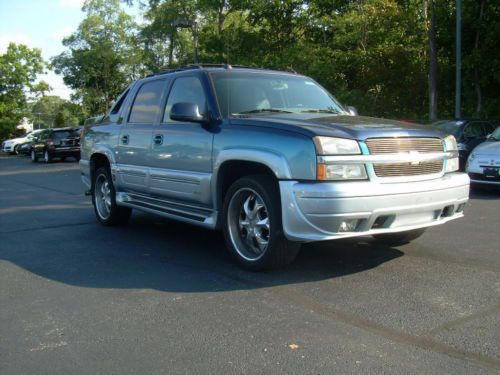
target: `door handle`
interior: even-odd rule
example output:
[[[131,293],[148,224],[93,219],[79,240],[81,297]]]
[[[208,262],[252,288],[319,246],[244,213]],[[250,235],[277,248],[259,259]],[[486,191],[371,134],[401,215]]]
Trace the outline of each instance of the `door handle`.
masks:
[[[125,145],[128,145],[129,143],[129,135],[123,135],[121,138],[121,143]]]
[[[161,135],[155,135],[153,138],[154,145],[162,145],[163,143],[163,135],[159,134]]]

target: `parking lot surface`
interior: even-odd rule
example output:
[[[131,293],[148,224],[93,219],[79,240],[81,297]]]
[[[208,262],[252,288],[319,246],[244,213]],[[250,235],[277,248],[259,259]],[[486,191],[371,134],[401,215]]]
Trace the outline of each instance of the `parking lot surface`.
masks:
[[[222,234],[136,212],[128,226],[117,228],[102,227],[96,222],[89,197],[84,196],[77,163],[32,164],[28,158],[1,156],[0,161],[0,374],[227,374],[231,373],[288,374],[487,374],[500,372],[500,194],[494,191],[473,191],[463,219],[430,229],[413,243],[396,248],[373,244],[370,238],[305,245],[296,261],[286,270],[269,273],[250,273],[235,266],[227,256]]]

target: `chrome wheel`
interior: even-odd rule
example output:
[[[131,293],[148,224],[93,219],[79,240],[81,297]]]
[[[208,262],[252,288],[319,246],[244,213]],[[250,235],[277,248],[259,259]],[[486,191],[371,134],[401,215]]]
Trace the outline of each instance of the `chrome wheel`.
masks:
[[[228,209],[228,218],[227,223],[232,244],[240,256],[249,261],[255,261],[261,258],[265,253],[268,247],[270,236],[270,223],[268,210],[261,196],[256,192],[249,188],[244,188],[237,191],[231,198]]]
[[[44,159],[45,163],[49,163],[50,159],[50,157],[47,150],[46,152],[45,150],[44,155]]]
[[[36,155],[34,150],[31,150],[31,159],[32,161],[36,161]]]
[[[95,202],[96,210],[101,219],[106,220],[110,217],[111,209],[111,189],[107,177],[103,174],[101,174],[97,177],[94,188]]]

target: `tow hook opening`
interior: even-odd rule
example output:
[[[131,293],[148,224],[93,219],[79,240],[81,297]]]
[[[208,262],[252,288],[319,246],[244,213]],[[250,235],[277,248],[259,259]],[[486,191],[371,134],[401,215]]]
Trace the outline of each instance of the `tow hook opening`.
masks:
[[[455,211],[454,207],[453,205],[449,205],[445,207],[444,208],[440,216],[442,218],[449,217],[453,215]]]

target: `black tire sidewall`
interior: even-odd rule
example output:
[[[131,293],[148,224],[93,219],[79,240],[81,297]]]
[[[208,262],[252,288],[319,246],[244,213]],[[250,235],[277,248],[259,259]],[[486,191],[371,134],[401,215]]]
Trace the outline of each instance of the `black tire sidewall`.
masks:
[[[102,167],[97,170],[94,174],[92,185],[92,202],[94,209],[95,215],[98,221],[102,224],[106,226],[118,225],[122,225],[127,223],[130,217],[131,213],[131,209],[126,207],[121,207],[116,204],[116,191],[113,182],[110,170],[106,167]],[[95,188],[97,179],[103,174],[107,179],[110,190],[111,198],[111,205],[109,217],[107,219],[103,219],[99,214],[97,208],[95,198]]]
[[[242,178],[233,183],[226,193],[223,206],[223,231],[227,247],[232,257],[241,265],[250,270],[257,271],[276,268],[278,252],[282,251],[281,247],[283,246],[282,242],[287,240],[283,237],[281,214],[281,203],[278,188],[272,178],[264,175],[255,175]],[[232,242],[228,223],[229,217],[228,212],[230,203],[233,196],[240,190],[245,188],[252,189],[262,198],[266,206],[270,224],[270,233],[268,246],[264,255],[258,259],[253,261],[243,258],[236,250]]]

